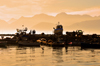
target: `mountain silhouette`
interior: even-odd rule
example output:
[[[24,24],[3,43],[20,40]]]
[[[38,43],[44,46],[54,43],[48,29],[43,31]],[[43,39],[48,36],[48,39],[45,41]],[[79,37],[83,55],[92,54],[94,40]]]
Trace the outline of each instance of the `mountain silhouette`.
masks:
[[[88,15],[71,15],[67,14],[64,12],[58,14],[54,17],[55,16],[51,16],[46,14],[41,13],[43,14],[39,14],[32,16],[34,17],[23,17],[23,16],[18,19],[13,19],[13,18],[9,21],[7,22],[11,24],[6,24],[8,23],[2,20],[0,20],[0,26],[1,24],[0,29],[5,29],[3,28],[7,29],[16,30],[17,28],[20,29],[26,27],[30,29],[41,30],[53,30],[53,26],[54,28],[58,22],[64,26],[64,30],[77,30],[78,28],[88,30],[86,31],[91,30],[97,31],[98,30],[99,32],[99,27],[98,23],[99,25],[100,16],[96,17],[92,17]],[[24,25],[24,27],[21,26]],[[93,22],[93,26],[92,24]],[[97,26],[98,24],[98,28]],[[90,26],[92,27],[89,27]]]
[[[40,15],[36,15],[32,17],[22,17],[24,16],[21,17],[16,21],[10,24],[9,27],[14,28],[14,29],[17,28],[22,28],[22,24],[23,25],[26,27],[30,28],[35,25],[41,22],[48,22],[53,21],[52,18],[53,20],[53,16],[51,16],[44,14],[38,14]]]
[[[7,29],[8,23],[6,21],[2,20],[0,20],[0,29],[2,30]]]
[[[12,23],[18,20],[13,18],[11,19],[6,23],[12,24],[10,23]]]
[[[66,26],[65,29],[68,30],[80,30],[80,29],[86,32],[99,33],[100,33],[99,29],[100,31],[100,19],[98,20],[90,20],[77,23],[73,24],[69,26]]]
[[[32,17],[23,17],[23,16],[19,18],[19,19],[12,23],[11,23],[9,27],[14,28],[14,29],[17,28],[21,28],[21,25],[25,25],[26,27],[30,28],[35,25],[41,22],[45,22],[54,23],[56,24],[58,21],[64,26],[68,26],[73,24],[79,22],[90,20],[93,20],[100,19],[99,17],[92,17],[88,15],[69,15],[63,12],[58,14],[54,17],[55,16],[51,16],[41,13],[43,14],[38,14]]]
[[[40,22],[42,23],[39,23],[33,26],[31,29],[39,30],[46,31],[52,31],[54,29],[52,28],[56,26],[56,25],[52,23],[44,22]]]
[[[61,22],[64,26],[68,26],[73,24],[79,22],[90,20],[93,20],[100,19],[99,17],[92,17],[88,15],[69,15],[63,12],[58,14],[57,14],[55,18],[56,20],[57,22],[57,20]]]

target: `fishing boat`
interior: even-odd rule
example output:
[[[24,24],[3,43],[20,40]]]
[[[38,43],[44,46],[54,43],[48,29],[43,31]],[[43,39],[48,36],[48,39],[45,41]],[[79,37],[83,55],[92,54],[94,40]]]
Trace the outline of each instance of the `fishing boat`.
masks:
[[[55,34],[59,35],[63,33],[63,26],[59,24],[59,21],[58,24],[56,27],[57,28],[53,28],[54,30],[54,34]]]
[[[39,38],[37,41],[38,43],[45,44],[47,43],[47,40],[44,38]]]
[[[7,45],[7,41],[0,41],[0,46],[4,46]]]
[[[81,48],[91,48],[100,49],[100,43],[81,43]]]
[[[49,43],[47,44],[48,46],[57,47],[64,47],[66,45],[64,43],[54,42],[53,43]]]
[[[19,45],[28,46],[40,46],[41,43],[30,41],[19,41],[18,43]]]
[[[54,47],[64,47],[65,45],[65,41],[56,41],[48,40],[47,44],[46,45]]]
[[[64,45],[73,46],[81,46],[81,42],[75,41],[71,41],[73,42],[69,42]]]

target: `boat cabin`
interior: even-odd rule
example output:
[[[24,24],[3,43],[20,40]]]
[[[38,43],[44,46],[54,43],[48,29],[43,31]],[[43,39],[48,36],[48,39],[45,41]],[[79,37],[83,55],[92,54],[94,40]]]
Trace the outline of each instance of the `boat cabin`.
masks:
[[[83,31],[82,30],[78,30],[76,31],[77,35],[83,35]]]
[[[58,25],[57,24],[56,29],[63,28],[63,26],[62,25]]]

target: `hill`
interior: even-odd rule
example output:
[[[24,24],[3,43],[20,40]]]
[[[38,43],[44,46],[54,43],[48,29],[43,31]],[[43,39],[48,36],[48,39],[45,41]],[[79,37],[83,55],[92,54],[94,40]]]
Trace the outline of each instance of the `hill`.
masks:
[[[12,24],[10,23],[12,23],[18,20],[13,18],[11,19],[6,23]]]
[[[9,25],[9,26],[11,29],[22,28],[22,24],[23,25],[26,27],[30,28],[34,26],[39,23],[44,22],[46,22],[56,24],[58,23],[58,21],[64,26],[68,26],[74,24],[74,23],[78,23],[84,21],[92,20],[96,20],[100,19],[99,17],[92,17],[88,15],[69,15],[63,12],[58,14],[54,17],[55,16],[50,16],[46,14],[38,14],[32,17],[21,17],[17,20]],[[47,26],[45,25],[45,27],[49,27]],[[38,27],[37,26],[37,28],[38,28]]]
[[[0,20],[0,29],[3,30],[8,28],[7,25],[8,27],[8,23],[6,21],[2,20]]]
[[[54,29],[52,28],[56,26],[56,25],[52,23],[44,22],[40,22],[42,23],[39,23],[32,27],[31,29],[39,30],[46,31],[52,31]]]
[[[99,33],[100,33],[100,20],[87,20],[89,21],[84,21],[70,25],[71,26],[66,26],[65,29],[68,30],[75,30],[80,29],[86,32]]]

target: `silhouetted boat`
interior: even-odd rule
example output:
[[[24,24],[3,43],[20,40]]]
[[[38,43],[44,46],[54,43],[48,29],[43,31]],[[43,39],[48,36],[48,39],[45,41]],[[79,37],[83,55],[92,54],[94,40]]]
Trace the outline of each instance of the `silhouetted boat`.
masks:
[[[48,46],[57,47],[64,47],[66,45],[64,43],[54,42],[53,43],[49,43],[47,44]]]
[[[63,32],[63,26],[61,24],[60,26],[58,21],[58,26],[57,24],[56,29],[54,27],[54,34],[62,34]]]
[[[7,45],[7,41],[0,41],[0,46],[4,46]]]
[[[100,49],[100,44],[98,43],[81,43],[81,48],[91,48]]]
[[[47,42],[48,41],[44,38],[39,38],[36,42],[43,44],[46,44]]]
[[[18,44],[20,45],[31,46],[40,46],[41,43],[30,41],[19,41]]]
[[[58,41],[55,42],[51,40],[47,40],[49,41],[44,45],[46,45],[54,47],[64,47],[65,45],[65,41],[60,41],[56,42]]]
[[[71,41],[73,42],[69,42],[65,45],[72,46],[81,46],[81,42],[75,41]]]

